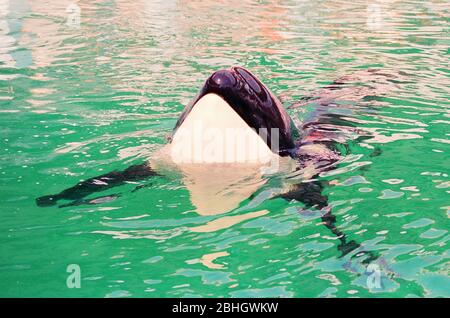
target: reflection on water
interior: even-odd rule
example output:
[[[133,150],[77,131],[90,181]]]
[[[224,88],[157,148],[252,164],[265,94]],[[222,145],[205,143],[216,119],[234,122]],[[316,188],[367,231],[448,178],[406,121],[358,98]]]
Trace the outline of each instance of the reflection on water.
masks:
[[[236,224],[252,218],[254,218],[270,213],[266,210],[263,211],[253,212],[245,214],[242,214],[234,216],[227,216],[219,218],[209,222],[205,225],[192,228],[191,227],[191,231],[196,232],[211,232],[220,230],[228,228]]]
[[[141,296],[262,296],[351,297],[383,296],[387,297],[450,296],[448,259],[449,193],[448,151],[449,97],[449,6],[447,1],[238,1],[230,1],[226,7],[215,1],[75,1],[81,10],[79,27],[67,23],[69,1],[31,0],[0,0],[0,128],[1,132],[0,177],[2,213],[0,272],[1,296],[95,296],[118,297]],[[320,180],[328,184],[325,190],[339,229],[361,246],[341,258],[338,239],[322,224],[322,214],[301,204],[272,198],[282,191],[282,185],[315,175],[307,166],[296,172],[240,182],[217,182],[222,188],[203,186],[197,180],[187,185],[169,170],[164,177],[110,189],[90,205],[70,205],[63,208],[37,208],[34,202],[35,197],[60,191],[84,179],[141,162],[161,148],[181,111],[212,71],[238,64],[249,68],[282,100],[296,124],[311,138],[333,141],[344,155],[334,169],[321,173]],[[83,274],[83,289],[71,290],[64,286],[67,264],[79,264]],[[214,184],[218,176],[211,180],[206,173],[201,177]],[[373,281],[373,272],[380,273],[380,282]],[[213,199],[215,192],[223,194],[218,201]],[[367,251],[378,257],[371,261]]]

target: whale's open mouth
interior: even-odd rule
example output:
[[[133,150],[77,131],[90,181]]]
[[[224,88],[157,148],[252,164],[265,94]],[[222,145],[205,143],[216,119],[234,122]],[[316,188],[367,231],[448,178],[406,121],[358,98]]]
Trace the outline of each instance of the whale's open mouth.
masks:
[[[234,67],[229,70],[217,71],[209,77],[193,102],[184,110],[175,127],[171,143],[175,153],[172,150],[172,156],[175,161],[188,161],[200,163],[211,162],[225,162],[229,163],[242,162],[267,162],[273,154],[285,156],[295,147],[293,137],[295,127],[279,101],[257,78],[245,69],[238,67]]]

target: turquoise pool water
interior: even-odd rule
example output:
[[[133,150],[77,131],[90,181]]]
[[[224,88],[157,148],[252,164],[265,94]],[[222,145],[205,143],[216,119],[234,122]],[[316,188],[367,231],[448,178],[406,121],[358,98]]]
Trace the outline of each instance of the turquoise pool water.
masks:
[[[0,296],[35,297],[252,297],[450,297],[448,232],[450,212],[449,150],[450,136],[449,4],[445,1],[228,1],[226,6],[210,1],[77,1],[81,19],[69,1],[0,0],[0,202],[1,206],[0,241]],[[350,79],[349,92],[336,98],[353,127],[345,133],[349,150],[338,168],[320,177],[334,185],[324,188],[341,231],[378,257],[368,263],[363,256],[350,253],[341,258],[336,237],[322,224],[318,212],[305,210],[302,204],[268,197],[279,184],[272,179],[228,213],[203,215],[197,211],[184,184],[175,178],[156,178],[137,191],[131,183],[101,194],[121,193],[117,199],[103,198],[90,205],[39,207],[34,203],[37,197],[58,192],[88,178],[142,162],[163,145],[181,111],[213,71],[239,64],[254,72],[282,101],[297,124],[301,123],[318,105],[315,101],[297,103],[338,78],[364,73],[367,69],[379,69],[391,75],[390,80],[373,85],[369,99],[359,95],[351,88],[369,85],[364,76]],[[81,270],[81,288],[69,288],[67,267],[75,263]]]

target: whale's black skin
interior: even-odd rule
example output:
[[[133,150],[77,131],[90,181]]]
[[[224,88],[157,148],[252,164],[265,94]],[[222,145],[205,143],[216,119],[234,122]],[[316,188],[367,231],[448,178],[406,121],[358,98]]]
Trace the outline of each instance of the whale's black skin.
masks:
[[[313,136],[318,130],[314,128],[328,121],[342,120],[337,116],[330,114],[326,116],[319,116],[317,120],[305,123],[299,132],[278,99],[253,74],[241,67],[234,67],[228,70],[217,71],[208,78],[195,99],[186,108],[180,116],[173,131],[177,130],[200,98],[210,93],[216,94],[223,98],[250,127],[256,129],[267,128],[268,138],[264,139],[270,148],[271,144],[271,128],[279,128],[279,144],[278,155],[283,156],[290,156],[298,161],[299,167],[313,162],[326,167],[320,171],[331,169],[333,163],[337,161],[339,157],[338,153],[331,151],[325,156],[317,158],[312,157],[302,151],[302,146],[317,142],[328,147],[326,149],[334,149],[332,141]],[[107,201],[121,195],[103,196],[92,199],[84,199],[88,195],[121,185],[127,182],[145,180],[159,175],[146,163],[132,166],[122,171],[115,171],[83,181],[57,194],[40,197],[36,199],[37,206],[53,206],[61,199],[73,201],[60,207],[83,204],[95,204]],[[304,203],[306,208],[316,208],[324,211],[322,218],[323,223],[340,241],[338,249],[342,252],[342,256],[358,248],[359,244],[354,241],[347,241],[346,235],[336,227],[336,217],[332,214],[326,197],[322,193],[324,183],[319,181],[313,181],[296,184],[289,192],[276,196],[289,200],[294,200]],[[375,257],[370,253],[369,258],[365,261],[370,261]]]
[[[43,196],[36,199],[37,205],[43,207],[56,205],[58,201],[62,199],[67,200],[72,200],[72,203],[60,207],[71,205],[88,204],[93,204],[97,198],[89,200],[82,200],[87,196],[94,193],[106,190],[113,187],[122,185],[130,181],[135,181],[144,180],[157,175],[145,162],[144,164],[134,165],[122,171],[115,171],[83,181],[70,188],[64,190],[58,194]]]

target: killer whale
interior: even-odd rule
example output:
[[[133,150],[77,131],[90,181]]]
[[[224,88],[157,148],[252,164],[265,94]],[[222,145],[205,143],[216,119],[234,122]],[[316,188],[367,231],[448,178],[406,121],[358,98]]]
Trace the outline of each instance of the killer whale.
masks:
[[[177,142],[179,132],[188,124],[191,116],[200,118],[204,115],[203,111],[214,110],[208,114],[213,118],[223,119],[223,113],[213,114],[218,110],[225,110],[234,123],[240,120],[241,127],[247,127],[256,130],[265,130],[266,136],[252,136],[260,139],[274,155],[293,159],[298,165],[298,169],[307,167],[314,166],[310,175],[312,181],[296,183],[289,190],[274,197],[302,202],[306,208],[316,208],[323,211],[322,222],[340,241],[339,249],[344,256],[360,246],[354,240],[348,241],[347,236],[336,227],[336,217],[332,214],[327,198],[323,193],[324,183],[315,179],[319,173],[333,168],[333,164],[337,163],[341,155],[326,141],[314,135],[314,124],[307,123],[300,130],[296,127],[279,100],[257,77],[242,67],[233,67],[227,70],[216,71],[208,78],[193,101],[187,106],[178,119],[167,144],[172,145]],[[89,195],[130,182],[144,180],[161,175],[157,170],[146,162],[141,164],[131,166],[122,171],[114,171],[80,182],[74,186],[64,190],[57,194],[43,196],[36,199],[37,205],[42,207],[56,205],[60,199],[72,201],[59,207],[83,204],[94,204],[108,199],[108,197],[100,197],[92,199],[84,199]],[[277,131],[277,147],[273,147],[273,131]]]

